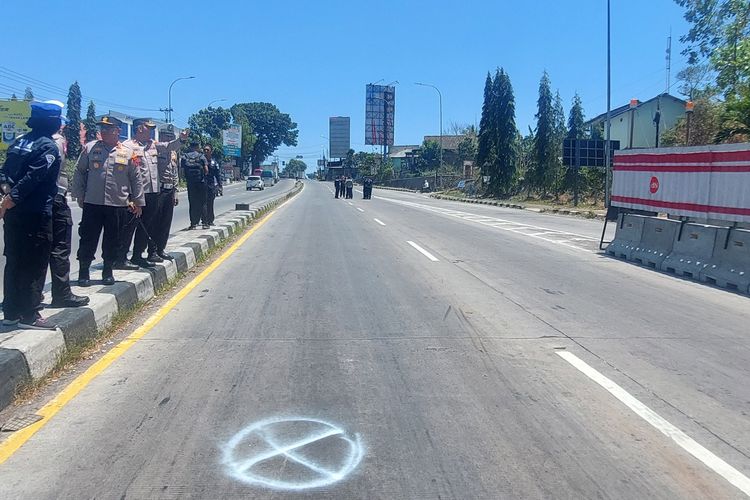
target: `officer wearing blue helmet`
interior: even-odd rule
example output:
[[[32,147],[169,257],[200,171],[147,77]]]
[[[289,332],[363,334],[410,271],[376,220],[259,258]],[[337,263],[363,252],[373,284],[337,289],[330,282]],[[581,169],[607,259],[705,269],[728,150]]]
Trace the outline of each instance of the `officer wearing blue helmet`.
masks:
[[[52,210],[54,198],[58,191],[57,183],[61,162],[60,152],[52,136],[60,129],[62,122],[61,107],[55,104],[32,102],[31,115],[26,125],[32,130],[18,139],[8,148],[6,161],[1,169],[3,198],[0,204],[0,217],[4,218],[4,236],[6,263],[4,273],[4,316],[3,325],[32,329],[56,329],[53,325],[40,316],[41,300],[52,243]]]

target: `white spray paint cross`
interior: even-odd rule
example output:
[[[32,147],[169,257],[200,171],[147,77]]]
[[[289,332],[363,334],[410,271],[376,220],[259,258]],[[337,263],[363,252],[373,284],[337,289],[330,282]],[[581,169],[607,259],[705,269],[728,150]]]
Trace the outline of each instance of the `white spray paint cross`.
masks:
[[[281,490],[301,490],[331,485],[344,479],[358,466],[365,452],[359,435],[351,435],[336,425],[315,418],[270,418],[250,425],[233,436],[223,449],[223,463],[229,476],[247,484]]]

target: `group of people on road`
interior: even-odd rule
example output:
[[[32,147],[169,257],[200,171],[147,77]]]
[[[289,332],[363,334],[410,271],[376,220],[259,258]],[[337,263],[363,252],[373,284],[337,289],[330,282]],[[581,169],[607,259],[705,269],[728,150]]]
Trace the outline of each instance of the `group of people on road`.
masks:
[[[335,198],[341,197],[345,199],[353,199],[353,179],[349,177],[343,175],[336,178],[334,182],[335,188]]]
[[[47,267],[52,271],[52,307],[80,307],[89,303],[89,297],[74,295],[70,285],[70,258],[73,220],[67,201],[68,190],[81,208],[78,286],[90,287],[90,268],[101,238],[103,264],[102,284],[114,285],[113,269],[134,270],[153,267],[158,263],[174,259],[165,250],[170,231],[174,208],[178,204],[177,191],[179,172],[178,151],[187,140],[189,131],[183,130],[177,138],[171,124],[159,131],[159,141],[154,140],[156,124],[150,117],[133,120],[133,138],[120,142],[123,121],[107,114],[98,120],[99,138],[83,145],[70,184],[63,167],[66,148],[61,132],[65,122],[62,116],[63,103],[57,101],[31,102],[31,115],[26,125],[31,129],[9,146],[5,163],[0,171],[0,187],[3,196],[0,205],[0,218],[4,218],[4,238],[6,262],[4,273],[3,325],[35,329],[55,329],[40,313]],[[190,153],[183,155],[181,164],[187,184],[190,207],[190,230],[200,223],[207,229],[214,223],[213,199],[223,191],[220,170],[209,145],[201,152],[199,142],[192,142]]]

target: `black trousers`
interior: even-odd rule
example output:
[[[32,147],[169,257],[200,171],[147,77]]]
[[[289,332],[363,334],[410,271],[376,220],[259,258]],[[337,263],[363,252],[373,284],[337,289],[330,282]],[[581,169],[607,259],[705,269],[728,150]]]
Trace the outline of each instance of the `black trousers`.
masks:
[[[132,224],[135,228],[135,235],[132,257],[142,257],[143,252],[147,247],[149,256],[156,252],[156,245],[153,239],[155,232],[155,222],[159,215],[159,197],[160,193],[145,193],[145,199],[146,205],[143,207],[141,219],[142,225],[136,220]],[[128,247],[125,247],[125,255],[127,255]],[[148,240],[151,235],[152,241]]]
[[[68,298],[71,294],[69,278],[72,231],[73,223],[70,209],[65,195],[56,195],[53,202],[52,217],[52,243],[49,264],[51,276],[51,291],[53,299],[63,300]]]
[[[88,266],[94,260],[99,241],[99,237],[103,229],[102,256],[105,264],[111,265],[117,260],[124,226],[129,217],[133,217],[126,207],[117,207],[84,203],[79,230],[80,242],[77,257],[82,266]]]
[[[187,184],[189,208],[190,225],[194,226],[199,224],[203,214],[206,195],[206,185],[201,182],[189,183]]]
[[[40,213],[25,213],[11,208],[6,213],[4,219],[4,254],[6,258],[4,273],[4,298],[3,307],[5,319],[19,319],[31,317],[41,309],[41,301],[52,244],[52,216]]]
[[[156,248],[157,252],[164,252],[170,233],[174,209],[174,202],[176,194],[176,189],[166,190],[159,193],[157,204],[157,214],[154,221],[154,230],[151,234],[152,238],[156,241]]]
[[[218,187],[206,186],[205,191],[205,199],[204,208],[202,216],[202,223],[210,225],[214,223],[214,203]]]
[[[341,191],[340,186],[341,185],[337,184],[335,186],[335,198],[339,198],[340,192]]]
[[[346,198],[348,199],[352,199],[353,197],[353,188],[349,187],[346,187]]]

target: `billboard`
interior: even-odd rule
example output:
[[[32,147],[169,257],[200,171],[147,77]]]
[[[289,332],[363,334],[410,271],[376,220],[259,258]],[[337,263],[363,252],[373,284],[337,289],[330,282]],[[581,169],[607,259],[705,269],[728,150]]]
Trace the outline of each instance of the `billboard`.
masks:
[[[232,124],[227,130],[222,131],[223,147],[224,156],[228,156],[241,157],[241,150],[242,130],[241,125]]]
[[[365,145],[394,145],[394,140],[395,90],[395,87],[391,86],[368,84],[366,90]]]
[[[329,155],[333,158],[345,158],[350,148],[350,117],[329,117]]]
[[[612,205],[625,208],[666,213],[671,215],[705,219],[716,219],[737,222],[750,222],[750,144],[727,144],[677,148],[643,149],[624,150],[615,153],[613,170]]]
[[[0,100],[0,126],[2,130],[2,137],[0,141],[0,150],[7,150],[10,144],[18,137],[29,131],[26,122],[31,115],[30,104],[28,101],[14,100]]]

